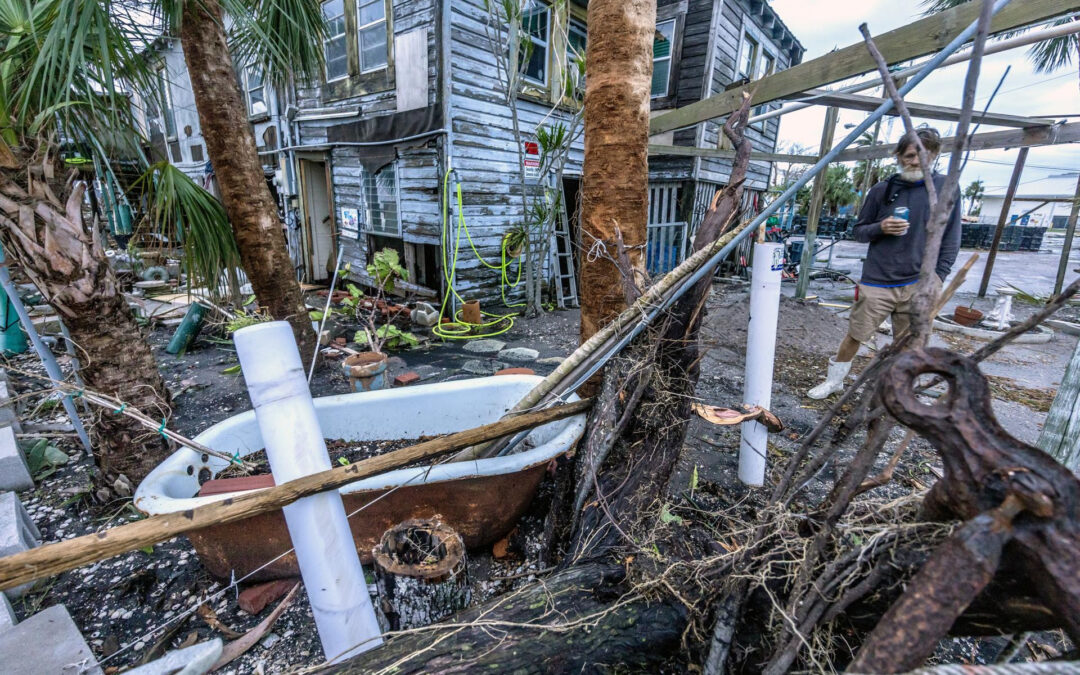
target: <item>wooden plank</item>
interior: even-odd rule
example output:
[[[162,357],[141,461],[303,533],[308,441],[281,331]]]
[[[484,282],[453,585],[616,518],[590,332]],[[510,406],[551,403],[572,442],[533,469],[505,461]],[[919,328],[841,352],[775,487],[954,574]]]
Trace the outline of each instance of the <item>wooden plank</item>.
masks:
[[[819,89],[812,89],[790,99],[793,100],[811,100],[815,104],[871,112],[877,109],[882,103],[882,99],[877,97],[828,91]],[[972,116],[972,122],[990,125],[1023,128],[1053,125],[1055,120],[1050,119],[1036,118],[990,112],[984,113],[976,111]],[[905,101],[912,118],[919,118],[952,121],[958,121],[962,112],[956,108]],[[898,111],[894,108],[886,114],[898,117]]]
[[[648,155],[699,156],[729,160],[734,159],[735,150],[720,150],[713,148],[698,148],[687,146],[677,146],[648,144]],[[816,162],[818,158],[814,156],[796,155],[777,153],[752,152],[750,156],[751,161],[783,162],[794,163],[804,163],[811,164]]]
[[[592,400],[588,399],[517,416],[510,416],[496,422],[428,441],[349,465],[313,474],[273,487],[180,512],[156,516],[99,532],[45,545],[20,553],[0,558],[0,591],[163,541],[193,530],[217,524],[239,521],[258,514],[277,510],[304,497],[336,489],[370,476],[420,460],[441,455],[584,412],[591,406]]]
[[[650,122],[649,134],[654,135],[732,113],[741,104],[743,92],[751,93],[754,105],[785,98],[797,93],[873,71],[876,66],[862,41],[732,90],[721,93],[653,118]],[[981,2],[968,2],[955,8],[926,17],[873,38],[889,64],[894,64],[939,51],[978,18]],[[994,17],[990,32],[995,34],[1079,10],[1080,0],[1026,0],[1008,4]]]

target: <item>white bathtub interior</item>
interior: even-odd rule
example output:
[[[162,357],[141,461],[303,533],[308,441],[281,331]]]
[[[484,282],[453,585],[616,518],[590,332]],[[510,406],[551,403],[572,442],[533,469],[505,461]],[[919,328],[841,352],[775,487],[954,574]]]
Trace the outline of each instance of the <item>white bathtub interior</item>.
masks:
[[[351,441],[410,439],[451,433],[497,421],[541,380],[539,376],[515,375],[464,380],[374,392],[354,393],[315,398],[315,407],[324,438]],[[546,461],[569,449],[584,431],[584,414],[542,425],[531,432],[519,452],[508,456],[457,463],[398,470],[349,484],[341,492],[371,489],[481,475],[509,473]],[[182,447],[149,474],[136,491],[135,505],[150,515],[177,511],[226,498],[227,494],[195,498],[201,484],[227,467],[229,461]],[[209,427],[193,440],[221,452],[245,457],[264,449],[254,412],[249,410]]]

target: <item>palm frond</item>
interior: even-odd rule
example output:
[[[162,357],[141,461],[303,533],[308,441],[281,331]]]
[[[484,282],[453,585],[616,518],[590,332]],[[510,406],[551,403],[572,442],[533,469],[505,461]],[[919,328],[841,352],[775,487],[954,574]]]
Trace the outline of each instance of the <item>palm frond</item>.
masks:
[[[223,6],[235,21],[230,46],[240,64],[261,66],[270,84],[280,91],[291,81],[317,81],[322,75],[324,64],[323,41],[326,29],[320,3],[309,0],[258,0],[254,5],[248,0],[223,0]]]
[[[196,285],[205,287],[215,297],[222,276],[227,270],[241,267],[239,252],[223,206],[210,194],[173,165],[163,161],[153,165],[136,183],[134,188],[146,190],[148,200],[148,224],[170,241],[183,243],[185,267],[187,271],[189,288]]]
[[[6,100],[12,126],[37,134],[48,124],[59,124],[67,138],[96,141],[105,129],[131,129],[130,105],[118,105],[116,99],[124,90],[150,92],[151,74],[136,48],[137,40],[130,32],[140,30],[134,23],[121,21],[110,0],[43,0],[32,4],[28,14],[15,9],[20,0],[3,0],[5,21],[16,21],[20,33],[7,39],[3,56],[4,66],[8,69]]]

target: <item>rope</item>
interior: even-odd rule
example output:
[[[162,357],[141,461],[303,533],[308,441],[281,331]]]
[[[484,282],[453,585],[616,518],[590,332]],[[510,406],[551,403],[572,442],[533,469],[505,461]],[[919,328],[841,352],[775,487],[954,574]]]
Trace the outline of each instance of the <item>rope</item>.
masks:
[[[519,261],[516,279],[511,283],[508,271],[510,266],[520,255],[508,258],[507,244],[505,236],[500,245],[500,263],[496,265],[485,260],[474,243],[464,217],[462,192],[460,183],[456,183],[456,199],[458,215],[458,226],[456,235],[451,242],[449,208],[451,190],[449,186],[452,170],[448,170],[444,177],[444,194],[442,202],[442,228],[441,239],[443,254],[443,270],[447,289],[440,307],[438,322],[432,329],[432,333],[444,339],[455,340],[467,340],[493,337],[508,332],[513,326],[516,313],[496,314],[481,311],[481,315],[493,320],[474,323],[464,321],[462,309],[458,309],[449,322],[443,322],[451,296],[462,304],[466,302],[454,287],[457,267],[462,242],[461,237],[463,231],[473,253],[482,265],[500,273],[500,297],[507,308],[522,307],[525,303],[510,304],[506,296],[506,287],[515,288],[521,283],[523,265]]]

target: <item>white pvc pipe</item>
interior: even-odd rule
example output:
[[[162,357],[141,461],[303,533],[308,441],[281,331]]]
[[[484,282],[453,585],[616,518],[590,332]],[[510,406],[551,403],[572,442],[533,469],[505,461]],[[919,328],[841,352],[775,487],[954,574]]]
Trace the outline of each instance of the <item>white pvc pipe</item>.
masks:
[[[749,405],[756,405],[768,409],[771,404],[771,396],[784,250],[781,243],[756,243],[753,254],[750,301],[750,318],[747,336],[743,401]],[[738,475],[740,481],[753,486],[761,486],[764,482],[766,464],[768,433],[765,427],[757,421],[742,422]]]
[[[381,634],[339,491],[330,491],[302,499],[283,508],[284,513],[325,656],[331,662],[374,648],[382,644]],[[332,468],[322,432],[318,422],[298,349],[288,322],[276,321],[247,327],[234,333],[234,341],[275,482],[278,484]]]

